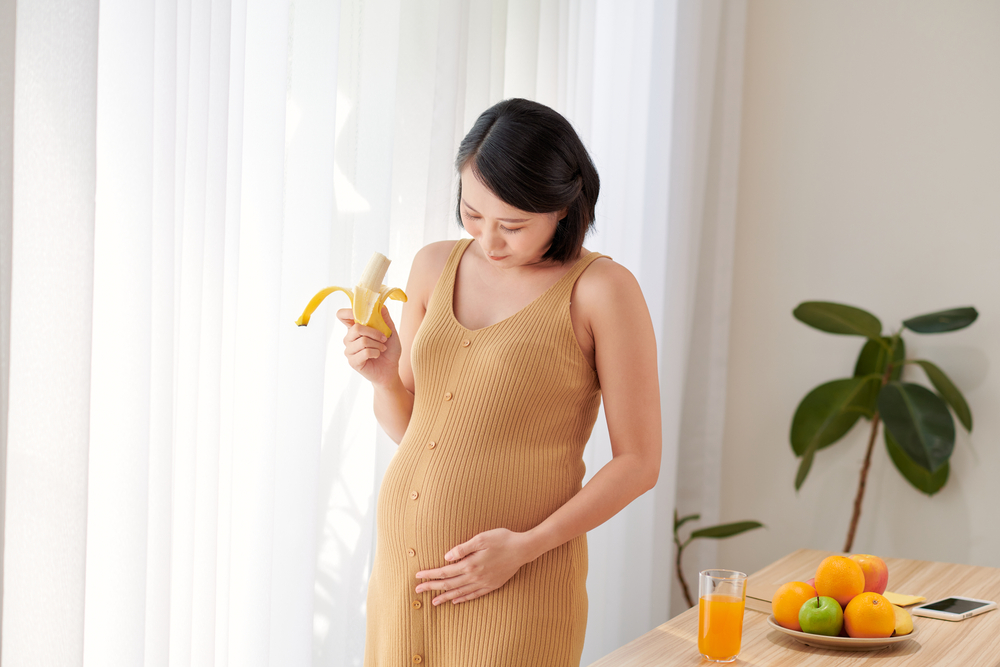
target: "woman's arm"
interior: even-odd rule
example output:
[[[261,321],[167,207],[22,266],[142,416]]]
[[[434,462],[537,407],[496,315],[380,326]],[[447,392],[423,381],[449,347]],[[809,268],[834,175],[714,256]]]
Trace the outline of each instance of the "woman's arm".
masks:
[[[372,383],[374,388],[374,410],[377,421],[394,442],[399,443],[406,431],[413,409],[414,382],[410,356],[413,341],[424,317],[430,297],[455,241],[446,241],[428,245],[420,250],[414,258],[406,288],[407,300],[404,304],[400,325],[398,329],[383,306],[383,316],[393,335],[387,338],[377,330],[355,323],[351,309],[338,310],[337,316],[349,329],[344,339],[346,356],[351,366]]]
[[[527,533],[533,547],[532,559],[557,546],[604,523],[640,495],[653,488],[658,478],[662,447],[662,440],[656,342],[649,313],[637,281],[627,269],[610,261],[598,261],[579,279],[575,299],[593,337],[596,367],[600,381],[613,458],[599,470],[580,492],[541,524]]]
[[[436,604],[450,600],[456,603],[473,599],[502,586],[522,565],[605,522],[640,495],[652,488],[658,477],[661,453],[661,427],[655,339],[649,313],[637,282],[626,268],[609,261],[597,261],[579,278],[574,296],[574,320],[578,315],[594,342],[596,368],[600,379],[613,457],[578,493],[539,525],[523,534],[499,528],[479,534],[444,554],[450,565],[418,573],[417,578],[430,579],[418,585],[415,591],[437,590],[446,591],[432,600]]]

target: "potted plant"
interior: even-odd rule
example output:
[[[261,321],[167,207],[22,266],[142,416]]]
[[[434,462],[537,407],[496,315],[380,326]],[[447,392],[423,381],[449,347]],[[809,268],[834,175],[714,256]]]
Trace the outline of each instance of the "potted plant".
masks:
[[[979,314],[973,307],[964,307],[936,312],[907,319],[895,333],[883,335],[880,319],[865,310],[844,304],[812,301],[799,304],[792,314],[801,322],[827,333],[859,336],[866,339],[860,350],[852,376],[824,383],[810,391],[800,402],[793,417],[790,436],[793,451],[801,460],[795,480],[795,490],[800,489],[810,471],[816,452],[837,442],[862,418],[869,420],[871,427],[844,552],[850,552],[861,511],[867,476],[880,423],[885,423],[884,438],[889,457],[906,480],[921,492],[932,495],[943,487],[949,476],[949,460],[955,444],[955,426],[949,407],[966,430],[971,432],[973,424],[971,411],[961,392],[937,365],[925,359],[907,359],[903,330],[921,334],[938,334],[962,329],[973,323]],[[921,385],[903,380],[903,370],[908,366],[920,366],[936,392]]]

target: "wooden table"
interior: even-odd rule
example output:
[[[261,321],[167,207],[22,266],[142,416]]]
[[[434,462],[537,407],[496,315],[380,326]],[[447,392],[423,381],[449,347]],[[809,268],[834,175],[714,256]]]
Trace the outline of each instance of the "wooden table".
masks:
[[[922,617],[913,617],[917,635],[912,639],[875,651],[853,652],[814,648],[800,643],[770,627],[766,621],[770,611],[770,600],[778,586],[788,581],[805,580],[814,576],[816,567],[830,552],[811,550],[799,550],[749,576],[741,653],[733,665],[787,667],[876,665],[883,667],[902,665],[925,667],[995,667],[1000,666],[1000,610],[995,610],[957,623]],[[1000,602],[1000,569],[974,566],[888,558],[889,590],[905,595],[922,595],[930,601],[952,595],[960,595]],[[594,663],[590,667],[701,666],[715,664],[702,659],[697,649],[698,610],[697,605]]]

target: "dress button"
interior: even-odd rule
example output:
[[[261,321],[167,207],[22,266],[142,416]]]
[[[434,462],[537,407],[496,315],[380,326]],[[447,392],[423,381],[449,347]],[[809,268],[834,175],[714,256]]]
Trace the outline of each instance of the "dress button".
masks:
[[[422,605],[421,601],[417,600],[415,600],[411,602],[413,609],[419,609],[423,606]]]
[[[419,494],[418,493],[417,491],[413,491],[412,493],[411,491],[410,498],[411,500],[415,500],[417,499]]]
[[[427,448],[429,449],[433,449],[435,448],[437,443],[434,441],[430,441],[429,443],[428,441]]]
[[[412,658],[412,662],[415,664],[420,664],[422,661],[422,657],[419,655],[414,655]]]
[[[412,548],[408,548],[407,551],[408,555],[411,557],[415,556],[415,550]]]
[[[450,401],[453,397],[453,395],[451,392],[447,392],[446,394],[445,392],[444,398],[446,401]]]
[[[467,347],[471,344],[470,340],[466,339],[461,342],[463,347]]]

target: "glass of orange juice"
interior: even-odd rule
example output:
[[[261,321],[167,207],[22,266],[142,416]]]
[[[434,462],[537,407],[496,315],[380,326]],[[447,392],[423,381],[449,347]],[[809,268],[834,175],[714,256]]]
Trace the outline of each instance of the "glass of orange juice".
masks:
[[[699,573],[699,616],[698,647],[701,654],[710,661],[721,662],[733,662],[741,650],[742,631],[747,577],[745,573],[729,570],[706,570]]]

